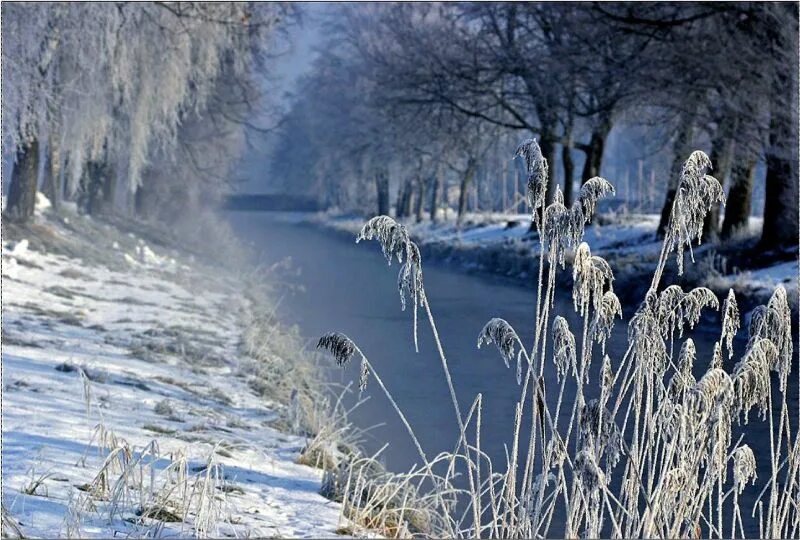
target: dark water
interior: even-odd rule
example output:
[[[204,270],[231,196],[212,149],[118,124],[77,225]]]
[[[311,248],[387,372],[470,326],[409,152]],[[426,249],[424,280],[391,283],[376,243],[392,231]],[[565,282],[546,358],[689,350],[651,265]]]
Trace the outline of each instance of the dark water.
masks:
[[[288,223],[268,214],[230,214],[231,221],[242,238],[254,245],[263,262],[272,263],[289,257],[299,274],[290,280],[304,287],[305,292],[285,292],[278,310],[285,322],[297,325],[312,348],[321,334],[332,331],[345,332],[367,355],[412,425],[428,457],[453,449],[459,433],[442,368],[429,327],[420,311],[419,354],[414,351],[411,308],[402,311],[396,283],[398,265],[388,266],[375,242],[357,244],[339,236],[308,226]],[[514,408],[519,396],[514,367],[507,369],[494,347],[476,349],[477,334],[492,316],[507,319],[527,344],[532,339],[536,300],[534,282],[528,289],[488,277],[468,275],[430,263],[424,265],[425,287],[448,361],[462,412],[467,410],[478,392],[483,394],[482,448],[492,457],[496,468],[505,469],[504,445],[512,440]],[[405,471],[420,460],[403,426],[377,385],[372,383],[365,393],[370,399],[352,413],[352,421],[363,428],[383,424],[370,430],[363,445],[371,453],[390,443],[382,455],[390,470]],[[768,425],[754,420],[752,413],[745,440],[754,450],[759,466],[759,484],[768,477],[769,450]],[[697,376],[702,375],[719,334],[718,326],[709,326],[690,333],[698,349]],[[580,346],[581,321],[574,315],[570,290],[556,296],[555,313],[567,318]],[[620,321],[606,348],[610,357],[618,362],[626,350],[626,325]],[[556,400],[558,385],[554,369],[545,374],[549,399]],[[358,379],[358,365],[353,365],[336,375],[342,383]],[[792,375],[792,421],[797,424],[797,379]],[[571,406],[563,406],[561,422],[567,422]],[[597,394],[595,374],[587,394]],[[634,307],[622,307],[627,319]],[[600,367],[599,349],[593,364]],[[572,395],[567,395],[564,403],[572,405]],[[738,341],[736,351],[740,354],[744,344]],[[752,499],[752,489],[742,499]],[[527,430],[523,430],[521,441],[525,441]]]

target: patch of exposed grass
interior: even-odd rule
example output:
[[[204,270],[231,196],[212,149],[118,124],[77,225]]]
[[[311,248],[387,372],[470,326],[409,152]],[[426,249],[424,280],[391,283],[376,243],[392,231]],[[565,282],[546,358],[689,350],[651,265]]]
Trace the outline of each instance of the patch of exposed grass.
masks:
[[[87,281],[93,281],[92,277],[85,273],[73,268],[67,268],[60,271],[59,274],[61,276],[70,279],[75,279]]]
[[[129,295],[124,297],[115,299],[109,301],[116,303],[126,304],[139,306],[158,307],[158,304],[138,299]]]
[[[219,388],[215,387],[211,387],[206,395],[213,400],[229,406],[233,404],[233,400],[231,399],[229,395]]]
[[[183,522],[183,517],[179,515],[173,510],[170,509],[164,505],[156,505],[138,509],[136,515],[142,518],[149,519],[169,523],[176,523]]]
[[[221,456],[228,458],[233,458],[234,456],[229,450],[220,447],[215,450],[215,453]]]
[[[33,313],[37,316],[55,320],[64,324],[75,326],[82,326],[85,315],[81,310],[66,311],[62,311],[44,308],[31,302],[28,302],[20,306]]]
[[[227,494],[233,494],[244,495],[246,491],[240,487],[233,484],[228,483],[224,485],[218,487],[219,490]]]
[[[23,347],[38,348],[43,348],[44,346],[38,341],[26,339],[19,335],[13,335],[6,333],[3,329],[2,336],[2,343],[5,345],[11,345]]]
[[[177,432],[177,430],[160,426],[153,424],[147,424],[141,426],[144,430],[164,435],[175,435]]]

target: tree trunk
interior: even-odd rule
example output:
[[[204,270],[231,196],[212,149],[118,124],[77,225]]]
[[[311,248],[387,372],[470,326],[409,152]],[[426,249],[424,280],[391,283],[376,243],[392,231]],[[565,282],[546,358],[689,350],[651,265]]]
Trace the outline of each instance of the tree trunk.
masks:
[[[482,170],[478,170],[474,176],[473,188],[473,213],[480,213],[480,198],[481,180]]]
[[[610,118],[602,118],[599,123],[593,130],[591,134],[583,169],[581,179],[583,183],[592,178],[600,175],[603,157],[606,141],[612,127],[612,123]]]
[[[116,196],[117,176],[115,168],[111,166],[105,166],[105,176],[102,189],[103,200],[102,203],[102,211],[109,214],[113,213]]]
[[[417,196],[415,202],[415,206],[414,211],[416,222],[421,222],[423,218],[424,207],[425,193],[426,182],[421,175],[417,175],[416,179],[417,187]]]
[[[437,215],[439,194],[441,181],[438,174],[435,174],[432,179],[432,188],[430,210],[430,218],[431,222],[435,224],[437,221]]]
[[[738,161],[733,167],[731,172],[732,180],[731,187],[726,202],[724,220],[721,232],[722,239],[728,239],[739,230],[747,226],[750,214],[756,164],[755,160],[749,158],[745,161]]]
[[[769,144],[766,154],[766,186],[762,236],[758,246],[764,250],[780,249],[798,246],[798,163],[797,159],[798,137],[796,121],[796,94],[792,99],[792,106],[773,106],[770,123]]]
[[[407,188],[406,186],[405,195],[403,201],[403,209],[402,207],[404,217],[410,217],[412,213],[412,204],[415,188],[415,183],[410,179],[406,181]]]
[[[30,219],[34,213],[37,188],[39,157],[39,143],[35,138],[34,140],[18,147],[15,161],[13,166],[5,215],[11,220],[22,223]]]
[[[681,120],[681,124],[673,146],[673,162],[668,180],[666,196],[662,209],[659,223],[657,231],[657,237],[662,238],[666,231],[671,214],[673,202],[676,194],[680,179],[680,175],[684,162],[688,157],[691,145],[692,139],[693,126],[689,119],[693,115],[687,114]]]
[[[375,174],[375,178],[377,195],[377,211],[378,215],[389,215],[390,211],[389,190],[389,183],[388,174],[384,171],[380,171]]]
[[[764,250],[791,248],[797,249],[799,228],[798,223],[798,127],[797,123],[799,103],[796,89],[798,85],[798,69],[795,61],[796,54],[786,53],[786,67],[778,70],[772,78],[771,90],[770,117],[768,146],[765,153],[766,169],[766,185],[762,236],[758,246]],[[787,20],[794,19],[793,32],[788,33],[779,31],[777,27],[771,25],[774,35],[770,35],[772,47],[787,51],[792,50],[796,53],[796,27],[797,5],[788,3],[780,5],[781,13]]]
[[[134,198],[134,203],[133,205],[135,214],[140,217],[146,217],[146,196],[145,191],[143,185],[141,185],[136,188]]]
[[[405,201],[409,191],[410,185],[408,180],[403,180],[398,186],[397,196],[396,200],[395,209],[395,215],[397,219],[405,217]]]
[[[554,138],[548,134],[553,132],[545,132],[549,135],[543,135],[540,143],[540,147],[543,156],[547,162],[549,171],[545,196],[545,205],[549,205],[553,201],[555,193],[555,179],[552,172],[554,168],[556,157],[556,144]]]
[[[467,202],[469,188],[472,183],[475,172],[475,165],[474,160],[470,158],[467,165],[467,168],[460,182],[457,218],[457,227],[461,225],[464,216],[466,212]]]
[[[70,174],[71,160],[69,153],[67,153],[64,157],[62,164],[59,171],[59,180],[60,188],[58,202],[70,200],[72,194],[69,189],[70,188],[67,174]]]
[[[736,130],[736,122],[726,118],[721,124],[721,126],[712,144],[710,159],[712,163],[712,174],[717,178],[724,189],[726,185],[726,179],[730,172],[733,153],[733,137]],[[714,204],[704,220],[703,237],[709,240],[714,240],[720,235],[720,214],[721,208],[720,204]]]
[[[502,174],[501,199],[500,211],[504,213],[508,211],[509,204],[508,199],[508,162],[504,161],[502,169]]]
[[[86,213],[90,215],[95,215],[101,212],[103,197],[103,192],[104,178],[106,174],[106,167],[102,162],[96,161],[89,161],[80,180],[80,188],[81,192],[78,198],[79,207]]]
[[[40,190],[52,203],[52,194],[54,190],[54,186],[55,180],[53,176],[52,158],[49,144],[45,149],[43,156],[42,176]]]
[[[48,162],[45,167],[45,181],[43,185],[44,194],[48,197],[54,210],[57,210],[60,206],[63,191],[62,182],[62,170],[60,162],[60,152],[57,145],[51,141],[48,149],[47,156]]]
[[[564,204],[568,207],[570,207],[574,198],[574,164],[571,153],[570,139],[568,137],[568,144],[565,144],[562,148],[562,161],[564,172],[564,190],[563,194],[564,198]]]

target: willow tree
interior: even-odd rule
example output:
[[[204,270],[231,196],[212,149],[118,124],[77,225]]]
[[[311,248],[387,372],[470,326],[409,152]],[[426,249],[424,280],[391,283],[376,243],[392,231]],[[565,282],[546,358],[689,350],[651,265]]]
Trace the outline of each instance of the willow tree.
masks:
[[[176,153],[180,124],[191,115],[208,109],[208,101],[220,76],[239,77],[255,68],[256,56],[267,46],[286,10],[282,5],[228,3],[208,4],[159,3],[3,4],[3,63],[4,87],[12,90],[3,95],[3,143],[17,155],[6,216],[24,221],[33,214],[31,196],[37,189],[37,176],[25,172],[37,170],[39,157],[45,151],[55,172],[68,163],[65,191],[71,195],[87,189],[112,203],[117,191],[130,197],[143,183],[143,171],[153,156]],[[56,172],[49,181],[63,177]]]

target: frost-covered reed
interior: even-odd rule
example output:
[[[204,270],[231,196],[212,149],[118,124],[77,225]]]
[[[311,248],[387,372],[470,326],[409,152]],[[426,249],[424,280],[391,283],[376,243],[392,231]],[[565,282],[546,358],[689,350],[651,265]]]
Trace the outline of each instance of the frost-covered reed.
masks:
[[[496,463],[481,449],[482,395],[478,395],[466,412],[460,408],[425,289],[419,250],[403,225],[385,215],[368,220],[357,239],[377,239],[387,260],[403,262],[398,281],[402,299],[413,298],[416,346],[416,311],[424,307],[444,372],[459,429],[453,452],[429,460],[389,390],[354,343],[340,334],[323,335],[318,346],[331,352],[341,366],[357,354],[362,358],[361,376],[373,375],[405,425],[423,461],[408,478],[430,489],[426,510],[438,526],[425,532],[433,536],[538,538],[543,537],[742,537],[756,529],[761,537],[796,537],[800,536],[800,439],[790,419],[787,393],[793,355],[791,315],[785,289],[778,287],[769,302],[751,313],[746,350],[734,351],[734,340],[743,324],[733,290],[722,303],[720,336],[708,358],[700,358],[693,340],[683,334],[698,323],[704,310],[721,308],[715,293],[702,287],[686,291],[678,285],[660,284],[673,251],[679,273],[683,272],[684,252],[701,241],[703,221],[713,205],[724,200],[719,182],[705,172],[712,166],[704,152],[693,152],[683,167],[663,246],[650,288],[628,323],[627,348],[621,356],[606,355],[606,344],[623,309],[613,290],[613,269],[583,241],[584,226],[590,222],[599,198],[614,192],[610,182],[596,177],[585,183],[574,206],[567,208],[558,190],[548,206],[545,199],[549,167],[534,139],[520,144],[515,156],[524,158],[532,222],[540,240],[536,311],[530,349],[505,319],[492,318],[478,334],[478,345],[493,344],[507,366],[516,363],[519,396],[504,463]],[[555,274],[564,268],[571,252],[574,308],[583,325],[574,332],[563,315],[554,313]],[[734,423],[746,423],[753,408],[769,427],[769,452],[755,455],[746,434],[734,439]],[[740,495],[748,483],[764,484],[753,507],[743,507]],[[346,498],[352,504],[364,488],[358,481],[348,483]],[[589,380],[590,366],[595,356],[602,356],[599,381]],[[555,370],[559,383],[555,389],[544,386],[544,370]],[[599,398],[588,399],[585,392],[591,384],[600,390]],[[731,372],[723,367],[723,356],[732,359],[739,354]],[[459,474],[469,487],[457,490],[452,481]],[[757,463],[769,464],[769,475],[757,475]],[[527,440],[521,440],[523,424],[532,426]],[[411,534],[408,523],[396,529]],[[697,379],[697,366],[705,370]]]

